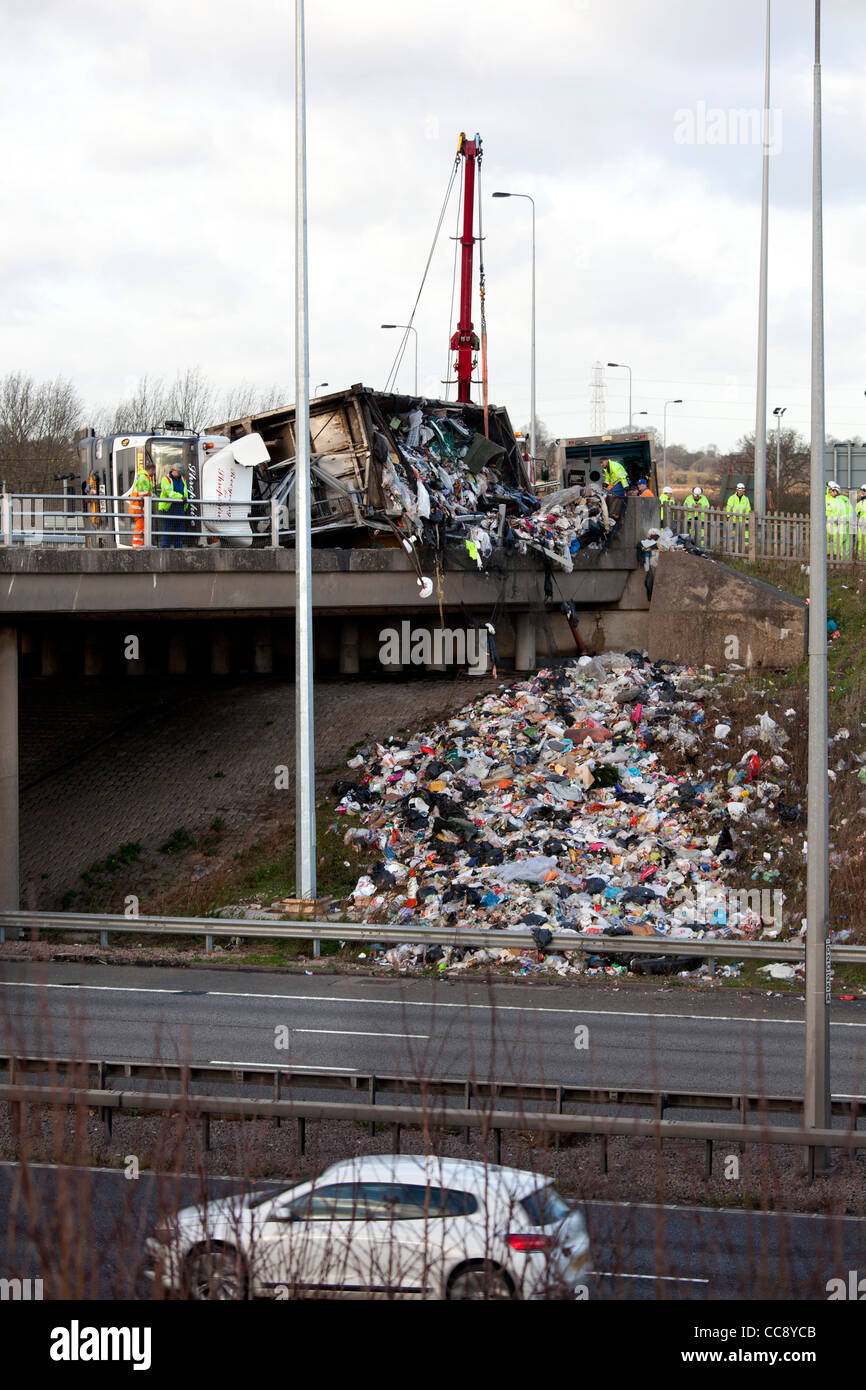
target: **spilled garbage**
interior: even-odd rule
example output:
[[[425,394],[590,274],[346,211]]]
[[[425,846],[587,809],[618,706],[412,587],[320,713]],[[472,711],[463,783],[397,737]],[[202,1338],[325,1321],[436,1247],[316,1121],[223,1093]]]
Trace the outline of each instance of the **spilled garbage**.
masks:
[[[706,720],[705,704],[731,676],[647,661],[639,651],[582,657],[480,698],[447,722],[422,733],[362,750],[348,764],[362,778],[334,785],[344,839],[368,864],[353,889],[348,918],[407,926],[407,944],[381,953],[387,964],[427,963],[446,970],[510,959],[521,973],[539,969],[557,974],[707,972],[703,959],[688,954],[689,940],[775,938],[781,930],[782,890],[739,891],[730,888],[744,819],[753,830],[782,820],[788,733],[767,713],[742,733],[748,745],[741,756],[729,746],[730,724]],[[538,951],[412,946],[411,926],[466,927],[531,931]],[[543,954],[554,930],[623,937],[623,953],[586,960],[585,953]],[[657,936],[683,941],[682,956],[628,955],[628,938]],[[661,754],[678,754],[689,775],[667,772]],[[737,974],[735,962],[715,971],[716,979]],[[766,865],[761,882],[773,885],[779,873]]]
[[[570,487],[541,499],[509,482],[504,468],[505,448],[475,430],[455,413],[440,404],[421,402],[387,420],[390,439],[381,428],[373,429],[373,455],[381,467],[381,484],[387,511],[409,552],[419,545],[462,552],[463,563],[485,570],[495,558],[534,552],[568,573],[580,548],[604,546],[616,524],[600,491]]]

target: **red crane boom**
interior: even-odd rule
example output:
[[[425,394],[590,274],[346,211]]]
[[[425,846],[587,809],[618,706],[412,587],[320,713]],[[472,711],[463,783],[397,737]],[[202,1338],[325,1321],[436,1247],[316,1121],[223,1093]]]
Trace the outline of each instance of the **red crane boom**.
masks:
[[[461,259],[460,313],[457,329],[451,339],[451,349],[457,353],[456,372],[459,402],[469,402],[471,398],[470,389],[474,362],[473,355],[479,350],[479,340],[473,328],[471,307],[473,274],[473,253],[475,238],[473,234],[476,167],[480,162],[482,153],[481,138],[477,133],[474,140],[467,140],[464,132],[460,134],[457,157],[464,157],[464,210]]]

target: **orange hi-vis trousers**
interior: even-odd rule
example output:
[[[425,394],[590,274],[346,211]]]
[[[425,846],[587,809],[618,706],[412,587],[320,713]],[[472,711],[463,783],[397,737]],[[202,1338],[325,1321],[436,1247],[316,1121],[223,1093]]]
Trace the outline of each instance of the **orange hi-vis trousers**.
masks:
[[[130,498],[129,507],[130,515],[133,519],[132,538],[132,547],[137,548],[144,548],[144,511],[143,498],[137,494],[133,494]]]

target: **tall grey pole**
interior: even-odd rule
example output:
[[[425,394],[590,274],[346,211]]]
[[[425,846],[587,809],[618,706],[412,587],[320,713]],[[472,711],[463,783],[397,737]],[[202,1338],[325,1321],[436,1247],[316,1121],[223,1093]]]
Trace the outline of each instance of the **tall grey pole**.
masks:
[[[0,631],[0,771],[0,909],[16,911],[20,908],[19,887],[19,737],[18,714],[18,633],[14,626],[1,626]]]
[[[316,852],[313,681],[313,634],[311,574],[309,367],[306,177],[304,0],[296,0],[296,193],[295,418],[296,598],[295,609],[296,641],[296,896],[310,900],[316,896]]]
[[[811,433],[808,759],[806,989],[806,1044],[804,1098],[804,1121],[806,1128],[829,1128],[831,1121],[829,1067],[829,963],[826,957],[829,908],[828,829],[827,586],[824,440],[825,432],[823,304],[821,79],[820,56],[820,0],[815,0],[815,51],[813,111],[812,268]],[[815,1169],[825,1168],[826,1149],[815,1150]]]
[[[532,260],[531,283],[531,433],[530,448],[532,459],[533,481],[536,475],[536,224],[534,199],[529,195],[524,195],[530,198],[532,209]]]
[[[417,399],[418,393],[418,330],[411,325],[397,324],[380,324],[381,329],[395,329],[402,328],[415,334],[415,363],[414,386],[414,393]]]
[[[760,516],[766,512],[766,456],[767,320],[769,151],[770,51],[770,0],[766,2],[766,51],[764,107],[762,125],[763,149],[760,273],[756,420],[754,474],[754,490],[755,510]]]

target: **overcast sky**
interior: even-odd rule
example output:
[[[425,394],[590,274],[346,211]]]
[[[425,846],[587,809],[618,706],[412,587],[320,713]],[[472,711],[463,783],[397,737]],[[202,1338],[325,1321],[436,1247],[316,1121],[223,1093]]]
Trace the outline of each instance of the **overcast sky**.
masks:
[[[754,425],[761,162],[760,127],[736,114],[763,105],[764,5],[752,0],[394,0],[307,0],[311,384],[384,386],[399,335],[378,326],[410,315],[462,131],[483,136],[482,200],[492,398],[523,424],[529,413],[530,203],[490,198],[496,189],[532,194],[537,208],[537,414],[556,435],[589,432],[591,364],[616,360],[633,367],[635,419],[661,427],[664,400],[684,397],[668,411],[669,441],[726,448]],[[2,369],[72,377],[92,407],[118,398],[145,372],[166,375],[195,364],[223,388],[242,380],[293,387],[293,2],[282,0],[0,0],[5,187],[0,282],[6,313]],[[866,244],[866,6],[862,0],[832,0],[824,5],[823,57],[827,429],[840,438],[865,433]],[[768,407],[787,405],[785,421],[809,434],[812,0],[773,0]],[[439,397],[446,368],[457,202],[452,200],[417,316],[421,393]],[[626,372],[606,369],[606,424],[627,418]],[[412,353],[408,353],[397,386],[412,389]]]

